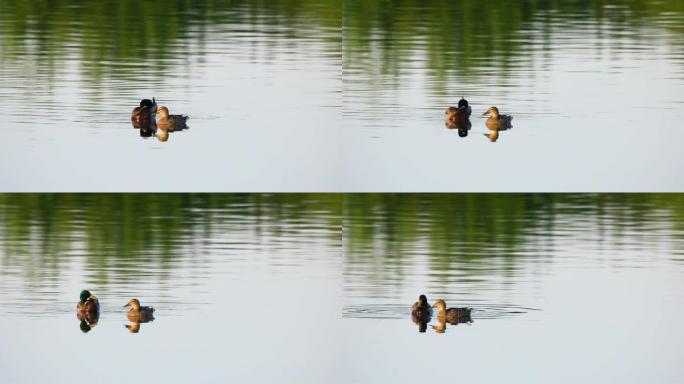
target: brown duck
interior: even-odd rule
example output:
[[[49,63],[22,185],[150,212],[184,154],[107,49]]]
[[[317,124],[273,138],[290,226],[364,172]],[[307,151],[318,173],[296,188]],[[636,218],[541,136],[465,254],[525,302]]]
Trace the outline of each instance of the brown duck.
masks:
[[[440,321],[444,320],[451,324],[456,324],[461,323],[472,322],[471,315],[472,309],[464,307],[462,308],[451,308],[447,309],[445,301],[440,299],[435,302],[432,307],[438,308],[438,312],[437,316]]]

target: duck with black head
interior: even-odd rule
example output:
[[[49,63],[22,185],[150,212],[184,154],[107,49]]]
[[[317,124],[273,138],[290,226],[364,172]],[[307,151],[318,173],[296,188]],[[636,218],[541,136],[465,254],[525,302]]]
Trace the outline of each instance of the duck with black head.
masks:
[[[153,97],[153,100],[145,99],[141,100],[139,106],[134,108],[131,114],[131,121],[134,127],[137,128],[147,127],[151,124],[152,118],[157,112],[157,106],[156,101]]]
[[[444,117],[445,123],[450,123],[448,122],[459,124],[461,125],[467,122],[472,112],[472,109],[469,105],[468,101],[462,97],[458,103],[458,107],[449,106],[445,111],[445,115]]]
[[[414,319],[427,320],[428,322],[432,315],[432,309],[427,300],[426,295],[420,295],[418,301],[413,304],[411,314]]]

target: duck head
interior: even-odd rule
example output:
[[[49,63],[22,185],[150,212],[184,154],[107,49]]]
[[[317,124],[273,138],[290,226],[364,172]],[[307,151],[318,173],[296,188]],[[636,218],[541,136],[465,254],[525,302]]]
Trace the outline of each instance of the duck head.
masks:
[[[491,117],[498,118],[499,114],[499,111],[497,107],[493,106],[491,106],[487,111],[482,114],[482,116],[485,116],[490,115]]]
[[[127,307],[131,307],[133,311],[134,310],[138,310],[140,308],[140,304],[138,300],[134,298],[130,300],[129,301],[125,306],[124,304],[124,308]]]
[[[459,101],[458,104],[458,108],[467,108],[468,106],[469,105],[467,100],[462,97]]]
[[[80,294],[80,302],[83,303],[84,303],[89,300],[93,301],[97,300],[97,297],[93,295],[87,290],[82,290]]]
[[[150,109],[152,109],[152,107],[156,103],[148,99],[142,99],[140,102],[140,107],[146,107]]]
[[[425,295],[420,295],[419,298],[419,306],[422,307],[429,307],[429,305],[427,299]]]
[[[437,308],[440,311],[445,311],[446,309],[446,304],[444,300],[440,299],[441,300],[437,300],[432,306],[433,308]]]
[[[169,112],[167,107],[163,106],[162,106],[160,107],[159,107],[156,113],[159,115],[161,115],[162,118],[168,118],[169,116]]]

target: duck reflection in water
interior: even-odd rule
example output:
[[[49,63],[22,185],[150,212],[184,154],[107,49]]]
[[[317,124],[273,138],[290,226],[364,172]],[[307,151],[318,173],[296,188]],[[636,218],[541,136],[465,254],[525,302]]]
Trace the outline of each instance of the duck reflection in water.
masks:
[[[472,125],[469,119],[464,122],[458,122],[447,120],[449,121],[445,121],[445,126],[449,129],[457,129],[459,137],[467,137],[468,133],[472,126]]]
[[[419,332],[423,333],[427,330],[427,325],[430,321],[432,316],[432,308],[429,304],[425,295],[420,295],[418,301],[412,305],[411,316],[413,322],[419,326]]]
[[[126,327],[130,333],[138,333],[140,329],[140,324],[150,322],[155,319],[153,315],[154,311],[154,307],[145,306],[141,306],[139,301],[134,298],[129,301],[124,307],[129,307],[131,308],[127,314],[127,317],[130,322]]]
[[[99,319],[99,300],[87,290],[83,290],[80,294],[80,299],[77,305],[77,317],[80,322],[80,328],[83,333],[86,333],[96,326]]]

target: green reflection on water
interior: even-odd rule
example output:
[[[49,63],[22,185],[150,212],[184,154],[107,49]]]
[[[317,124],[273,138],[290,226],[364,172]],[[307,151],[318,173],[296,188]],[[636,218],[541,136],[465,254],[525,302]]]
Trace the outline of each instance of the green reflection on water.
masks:
[[[342,196],[333,194],[320,195],[290,194],[265,195],[259,194],[0,194],[0,238],[2,242],[2,257],[0,263],[5,271],[9,265],[22,265],[22,275],[28,280],[57,279],[61,269],[70,263],[68,255],[71,251],[84,255],[86,269],[93,272],[89,277],[93,284],[106,284],[112,277],[118,281],[132,280],[147,275],[146,268],[153,268],[159,273],[154,276],[164,279],[176,265],[174,261],[187,251],[188,245],[226,234],[231,225],[258,243],[265,236],[293,236],[322,237],[336,246],[340,240],[339,234]],[[307,233],[310,228],[316,233]]]
[[[465,263],[498,258],[513,264],[516,257],[526,253],[526,246],[532,245],[543,249],[553,238],[552,231],[570,229],[563,226],[580,225],[594,220],[599,233],[610,230],[612,239],[619,240],[632,237],[635,229],[647,234],[654,224],[667,223],[671,228],[668,235],[674,240],[684,240],[684,194],[525,194],[379,194],[374,195],[349,195],[345,202],[344,229],[346,262],[351,266],[357,263],[381,269],[403,265],[403,260],[419,253],[429,259],[432,271],[447,271],[454,262]],[[379,259],[379,263],[367,263],[370,258]],[[586,226],[578,229],[587,230],[594,228]]]
[[[207,53],[207,43],[214,37],[208,27],[222,26],[251,25],[240,30],[245,33],[267,32],[285,38],[298,39],[304,31],[339,30],[341,17],[341,0],[308,1],[294,0],[259,1],[236,0],[228,1],[180,1],[157,3],[128,0],[116,1],[37,1],[0,2],[0,59],[3,64],[11,64],[28,56],[34,58],[41,66],[41,73],[48,76],[69,56],[75,52],[83,73],[90,78],[98,79],[104,76],[127,78],[145,77],[149,81],[151,76],[162,77],[171,59],[182,59],[184,55],[201,56]],[[315,36],[321,41],[341,42],[340,34],[320,33]],[[266,44],[275,44],[274,40],[267,40]]]
[[[574,30],[586,39],[595,38],[607,41],[599,46],[585,45],[586,50],[621,49],[630,42],[641,41],[651,45],[653,37],[644,33],[649,27],[663,31],[669,44],[684,52],[684,42],[681,38],[684,28],[681,23],[684,7],[682,1],[603,1],[599,0],[567,1],[517,1],[497,0],[485,2],[466,0],[456,2],[445,0],[424,1],[416,0],[381,1],[348,0],[344,2],[344,58],[346,67],[360,67],[362,72],[378,75],[399,76],[407,72],[407,62],[419,51],[426,62],[419,64],[424,68],[428,68],[431,78],[444,81],[447,75],[468,76],[496,73],[504,77],[514,67],[526,66],[539,58],[535,51],[549,51],[553,40]]]

